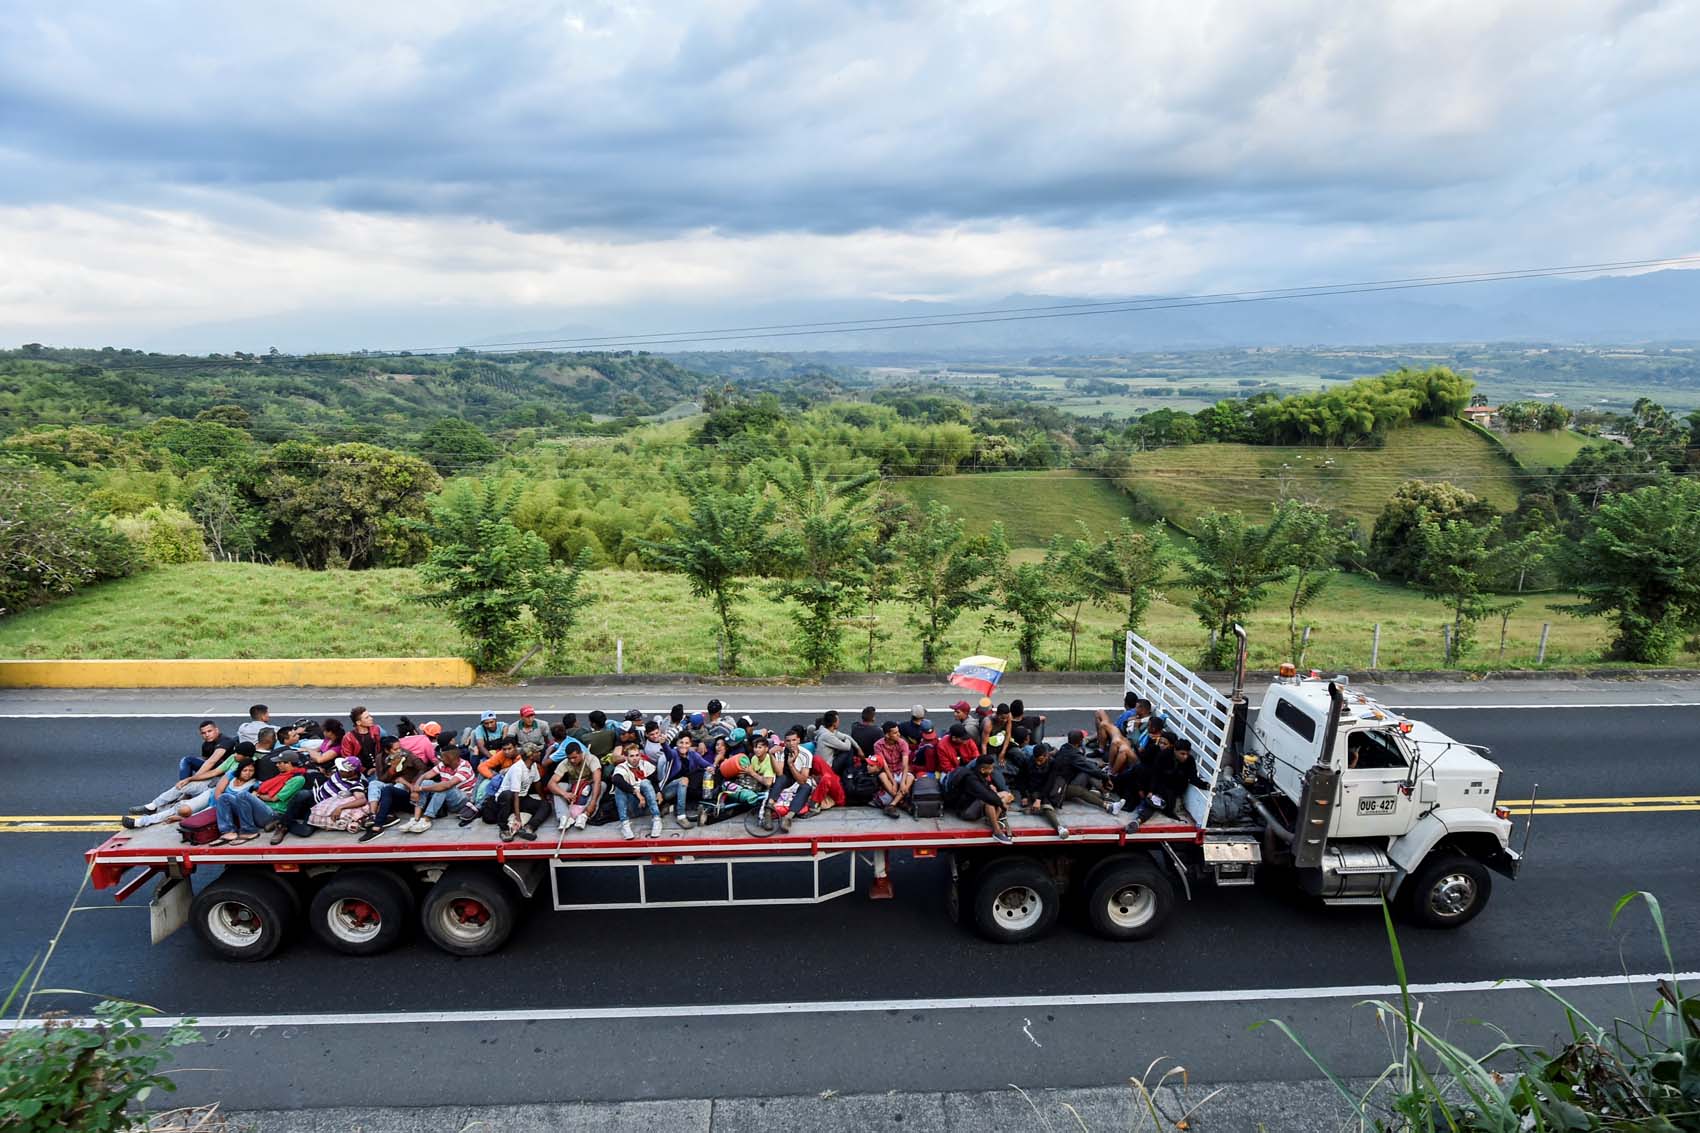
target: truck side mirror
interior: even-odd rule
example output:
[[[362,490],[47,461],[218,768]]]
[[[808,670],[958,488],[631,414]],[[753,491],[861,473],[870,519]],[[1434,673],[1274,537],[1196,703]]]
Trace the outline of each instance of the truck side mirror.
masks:
[[[1420,804],[1428,805],[1436,803],[1438,799],[1438,783],[1432,779],[1421,779],[1418,784],[1418,800]]]

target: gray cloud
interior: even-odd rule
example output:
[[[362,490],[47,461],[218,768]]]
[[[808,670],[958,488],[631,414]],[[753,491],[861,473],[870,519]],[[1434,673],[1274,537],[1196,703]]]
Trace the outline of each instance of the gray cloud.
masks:
[[[574,23],[565,4],[410,20],[411,6],[367,16],[352,30],[329,18],[228,6],[117,9],[41,2],[0,47],[0,143],[26,159],[0,178],[5,200],[159,203],[180,187],[214,186],[284,203],[396,214],[477,216],[529,231],[593,230],[647,235],[692,229],[835,232],[1016,217],[1067,225],[1114,217],[1285,217],[1295,223],[1381,222],[1424,213],[1516,206],[1507,194],[1522,176],[1560,182],[1628,163],[1692,185],[1692,160],[1670,154],[1684,122],[1700,121],[1700,52],[1674,56],[1669,32],[1693,34],[1696,12],[1687,4],[1515,6],[1485,20],[1463,4],[1420,25],[1390,9],[1320,3],[1268,12],[1239,6],[1121,20],[1113,7],[980,9],[947,5],[775,3],[735,15],[692,4],[645,14],[610,5]]]

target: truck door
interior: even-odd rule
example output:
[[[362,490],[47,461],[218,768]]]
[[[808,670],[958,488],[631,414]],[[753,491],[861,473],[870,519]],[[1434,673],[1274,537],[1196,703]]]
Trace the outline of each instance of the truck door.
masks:
[[[1388,731],[1357,730],[1343,734],[1337,738],[1341,785],[1334,837],[1398,836],[1407,832],[1414,820],[1417,802],[1405,789],[1409,781],[1410,767],[1408,754],[1397,738]]]

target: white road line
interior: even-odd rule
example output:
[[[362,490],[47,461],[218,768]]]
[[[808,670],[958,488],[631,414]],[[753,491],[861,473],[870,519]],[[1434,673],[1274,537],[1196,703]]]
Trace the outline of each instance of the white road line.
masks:
[[[577,1021],[605,1021],[742,1016],[759,1016],[967,1010],[972,1009],[1035,1009],[1077,1007],[1119,1007],[1353,999],[1393,998],[1401,993],[1397,985],[1349,985],[1274,989],[1174,991],[1080,995],[850,1001],[770,1002],[538,1009],[208,1016],[159,1016],[142,1019],[143,1027],[166,1028],[186,1021],[205,1028],[243,1028]],[[1528,990],[1536,982],[1553,989],[1649,984],[1668,977],[1680,982],[1700,982],[1700,971],[1669,975],[1657,973],[1558,978],[1536,981],[1521,979],[1413,984],[1410,993],[1422,995]],[[41,1025],[41,1019],[0,1019],[0,1032]]]
[[[1700,708],[1700,701],[1642,701],[1638,702],[1456,704],[1388,705],[1398,711],[1412,713],[1443,711],[1504,710],[1583,710],[1673,708]],[[44,713],[0,713],[0,720],[47,720],[198,719],[246,715],[243,709],[158,713],[124,713],[67,711]],[[730,715],[793,715],[820,712],[830,705],[793,704],[753,707],[734,705]],[[370,709],[379,718],[404,714],[419,715],[428,711],[451,716],[476,716],[480,708],[449,706]],[[1065,706],[1028,705],[1030,711],[1042,713],[1089,712],[1114,706],[1109,704]],[[293,708],[275,713],[279,718],[301,716],[340,716],[344,708],[305,709]],[[582,714],[588,710],[584,704],[538,706],[539,716],[574,711]],[[897,708],[879,708],[880,715],[906,718],[910,704]],[[667,708],[646,709],[646,714],[665,713]],[[937,711],[941,717],[949,710],[941,705]]]

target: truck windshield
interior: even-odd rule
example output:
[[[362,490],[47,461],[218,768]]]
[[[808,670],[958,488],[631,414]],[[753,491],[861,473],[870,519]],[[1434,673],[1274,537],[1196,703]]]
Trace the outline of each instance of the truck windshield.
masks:
[[[1407,761],[1401,749],[1390,733],[1382,731],[1359,731],[1349,735],[1347,748],[1349,769],[1403,769],[1407,767]]]

